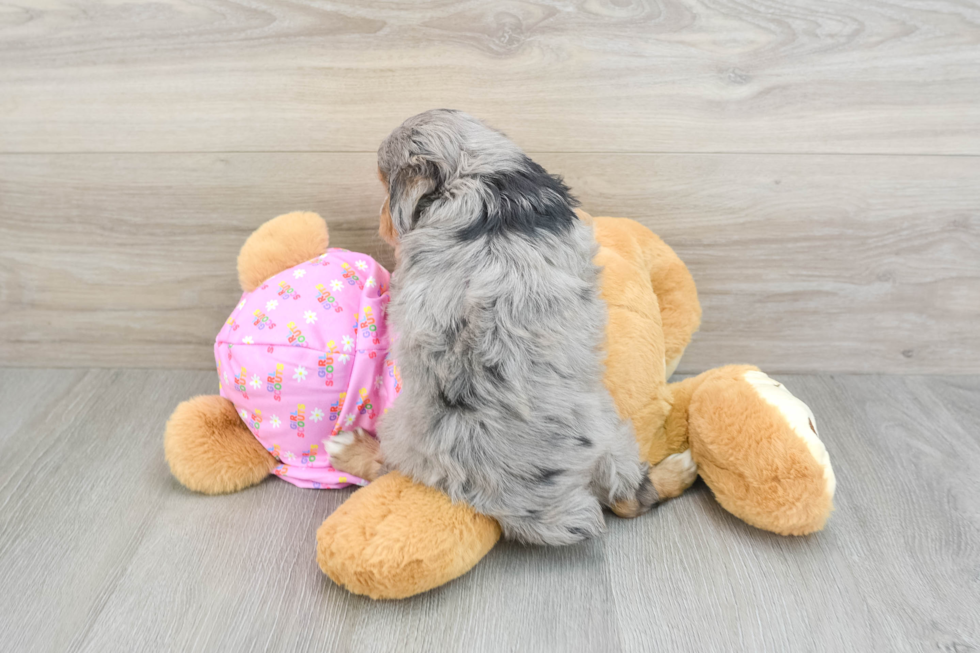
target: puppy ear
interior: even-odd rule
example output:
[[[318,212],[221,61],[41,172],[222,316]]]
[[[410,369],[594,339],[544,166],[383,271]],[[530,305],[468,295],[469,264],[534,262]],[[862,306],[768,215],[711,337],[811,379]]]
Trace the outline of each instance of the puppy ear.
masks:
[[[417,225],[422,211],[432,202],[439,186],[437,168],[430,161],[416,160],[401,168],[389,177],[389,209],[392,223],[399,236],[405,235]]]

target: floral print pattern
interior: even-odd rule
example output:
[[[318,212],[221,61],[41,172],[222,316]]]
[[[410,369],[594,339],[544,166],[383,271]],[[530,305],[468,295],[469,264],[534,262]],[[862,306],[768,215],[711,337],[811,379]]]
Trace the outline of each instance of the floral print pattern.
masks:
[[[308,488],[338,488],[367,481],[332,469],[324,443],[343,429],[363,428],[374,435],[377,423],[400,390],[400,375],[389,353],[390,339],[385,321],[390,273],[367,255],[334,248],[322,256],[279,273],[252,292],[244,294],[215,340],[215,351],[221,395],[233,402],[245,425],[279,463],[273,473],[298,486]]]

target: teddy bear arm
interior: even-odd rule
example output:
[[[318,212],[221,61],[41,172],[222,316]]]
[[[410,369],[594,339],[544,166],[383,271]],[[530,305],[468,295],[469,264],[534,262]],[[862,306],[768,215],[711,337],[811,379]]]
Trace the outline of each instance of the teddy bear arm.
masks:
[[[317,560],[320,567],[333,581],[354,593],[377,599],[405,598],[439,586],[466,573],[489,552],[500,538],[501,530],[496,521],[476,512],[471,506],[453,502],[442,492],[417,483],[396,472],[390,472],[356,492],[322,523],[317,533]]]
[[[664,450],[663,424],[670,409],[670,397],[665,378],[664,347],[660,311],[649,281],[634,259],[626,258],[631,252],[616,248],[617,242],[600,239],[601,246],[594,260],[602,270],[601,296],[607,307],[604,383],[613,399],[620,417],[631,422],[642,456],[653,464],[671,453]]]
[[[196,397],[180,403],[167,422],[164,437],[165,455],[173,476],[188,489],[206,494],[221,494],[235,492],[258,483],[268,476],[278,462],[268,453],[248,429],[229,400],[216,395]]]
[[[701,309],[694,280],[685,264],[665,242],[644,226],[634,222],[637,239],[644,253],[644,257],[654,291],[660,304],[667,365],[667,379],[675,371],[688,344],[700,325]]]
[[[669,378],[676,368],[692,336],[700,328],[701,310],[694,280],[686,266],[672,249],[650,230],[638,222],[627,218],[600,217],[593,219],[597,238],[602,245],[614,248],[623,255],[636,261],[647,273],[659,304],[665,349],[666,377]]]

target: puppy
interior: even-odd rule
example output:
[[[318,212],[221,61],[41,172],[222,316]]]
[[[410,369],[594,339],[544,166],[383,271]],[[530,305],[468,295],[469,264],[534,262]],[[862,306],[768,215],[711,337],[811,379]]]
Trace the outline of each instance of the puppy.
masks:
[[[599,271],[592,261],[598,248],[591,227],[575,217],[576,202],[560,178],[548,174],[504,135],[461,111],[433,110],[408,119],[385,139],[378,152],[379,173],[388,190],[379,233],[397,248],[398,265],[392,276],[388,316],[398,337],[392,347],[402,373],[402,391],[379,426],[379,442],[364,433],[341,433],[330,446],[334,466],[370,479],[391,468],[497,519],[508,538],[528,543],[562,545],[596,535],[604,529],[602,505],[610,506],[621,516],[638,516],[662,499],[677,494],[693,480],[692,464],[677,460],[654,468],[653,480],[640,456],[631,425],[620,420],[602,380],[602,344],[607,314],[598,294]]]

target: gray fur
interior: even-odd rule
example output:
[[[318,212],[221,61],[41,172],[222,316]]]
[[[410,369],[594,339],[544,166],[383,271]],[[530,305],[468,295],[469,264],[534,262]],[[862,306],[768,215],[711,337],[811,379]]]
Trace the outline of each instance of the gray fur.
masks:
[[[440,110],[416,115],[394,131],[379,148],[379,167],[389,180],[392,220],[399,235],[400,259],[392,278],[389,315],[398,338],[393,350],[402,372],[403,390],[381,424],[379,433],[385,464],[498,520],[506,537],[530,543],[565,545],[604,531],[601,505],[635,497],[648,468],[641,460],[631,425],[620,420],[602,380],[601,348],[607,312],[597,293],[598,270],[592,261],[597,248],[592,229],[576,219],[566,220],[574,202],[561,182],[548,176],[505,136],[464,113]],[[496,190],[492,182],[513,172],[518,180],[539,180],[544,184],[525,196]]]

